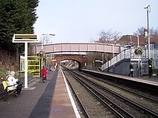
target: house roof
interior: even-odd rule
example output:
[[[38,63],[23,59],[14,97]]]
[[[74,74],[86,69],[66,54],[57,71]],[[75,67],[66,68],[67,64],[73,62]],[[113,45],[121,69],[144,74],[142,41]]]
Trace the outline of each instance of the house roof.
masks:
[[[122,45],[130,45],[137,46],[138,44],[138,36],[134,35],[125,35],[123,36],[119,39],[117,43],[120,43]],[[143,36],[144,35],[139,35],[139,45],[142,46],[146,46],[144,45],[148,44],[148,39]],[[158,44],[158,35],[151,35],[150,38],[150,44],[151,44],[153,43]]]

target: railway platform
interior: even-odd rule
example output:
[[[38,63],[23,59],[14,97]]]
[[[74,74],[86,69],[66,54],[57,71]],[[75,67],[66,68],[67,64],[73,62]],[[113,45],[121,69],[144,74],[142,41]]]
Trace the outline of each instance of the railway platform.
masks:
[[[0,114],[1,118],[19,118],[17,117],[24,118],[80,118],[80,116],[72,98],[71,93],[66,82],[62,72],[60,69],[57,71],[49,71],[46,83],[42,83],[39,79],[34,79],[34,81],[30,82],[28,87],[30,87],[28,89],[24,89],[22,90],[22,94],[16,98],[12,96],[10,96],[9,95],[7,103],[2,100],[0,100]],[[130,77],[122,75],[115,74],[109,73],[105,73],[103,74],[108,74],[111,76],[116,76],[120,78],[129,79],[134,81],[138,81],[145,82],[149,84],[154,84],[154,85],[158,86],[158,77],[153,77],[149,78],[148,76],[138,77]],[[99,73],[104,73],[99,71],[98,71]],[[93,71],[96,72],[98,72],[97,71]]]
[[[144,83],[155,86],[158,86],[158,76],[152,76],[150,79],[149,76],[141,76],[143,77],[139,76],[129,77],[130,76],[117,74],[105,72],[92,70],[82,69],[85,71],[89,71],[89,72],[101,74],[106,75],[113,77],[121,78],[122,79],[134,81],[142,83]]]
[[[126,79],[134,81],[148,84],[158,86],[158,76],[152,76],[150,79],[149,76],[137,76],[131,77],[124,75],[114,74],[106,73],[106,74],[120,78]]]
[[[9,96],[7,101],[5,103],[1,98],[0,103],[0,114],[1,118],[19,118],[17,117],[24,118],[80,118],[80,117],[76,108],[72,100],[70,92],[67,87],[67,85],[65,79],[61,70],[57,70],[59,71],[49,71],[46,83],[44,83],[38,79],[33,80],[35,81],[30,82],[27,89],[23,89],[21,95],[16,97],[15,99],[15,97],[11,95]]]
[[[59,70],[57,79],[55,89],[54,96],[51,104],[52,108],[51,106],[50,117],[48,118],[75,118],[80,115],[77,113],[77,109],[76,109],[75,105],[71,96],[71,94],[68,88],[68,86],[63,75],[62,71],[60,70]]]

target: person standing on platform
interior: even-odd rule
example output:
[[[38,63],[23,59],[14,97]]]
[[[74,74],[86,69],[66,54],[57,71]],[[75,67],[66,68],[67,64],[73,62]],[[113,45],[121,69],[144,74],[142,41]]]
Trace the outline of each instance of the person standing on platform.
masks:
[[[148,68],[149,78],[151,78],[152,74],[152,58],[148,60]]]
[[[149,70],[149,78],[151,78],[152,74],[152,68],[150,64],[148,68]]]
[[[148,68],[149,78],[151,78],[152,74],[152,58],[148,60]]]
[[[42,81],[44,84],[47,76],[47,71],[45,67],[43,65],[43,67],[41,71],[42,77]]]
[[[130,71],[129,76],[132,76],[133,77],[134,68],[131,62],[129,66]]]
[[[140,64],[137,65],[138,77],[142,77],[142,72],[141,61]]]

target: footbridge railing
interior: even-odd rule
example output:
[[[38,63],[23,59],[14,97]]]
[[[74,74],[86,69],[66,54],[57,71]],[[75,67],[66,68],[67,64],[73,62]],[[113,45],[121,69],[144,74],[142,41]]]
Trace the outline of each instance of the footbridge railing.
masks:
[[[145,49],[141,49],[143,50],[143,52],[141,56],[140,55],[136,55],[135,52],[134,54],[135,48],[129,48],[131,49],[126,49],[121,52],[115,56],[110,60],[101,66],[101,70],[103,71],[107,69],[115,64],[120,61],[124,59],[139,59],[142,58],[140,59],[148,57],[148,53],[146,52],[149,52]],[[151,51],[152,56],[153,55],[155,55],[153,53],[155,52],[153,51]]]

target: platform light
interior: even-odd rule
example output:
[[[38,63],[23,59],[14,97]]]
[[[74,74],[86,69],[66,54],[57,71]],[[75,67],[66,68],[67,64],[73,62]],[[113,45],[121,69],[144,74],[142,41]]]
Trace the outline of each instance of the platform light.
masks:
[[[148,59],[150,59],[150,37],[149,24],[149,19],[150,5],[148,4],[143,8],[147,10],[147,30],[146,34],[147,32],[146,36],[147,34],[148,44]]]

